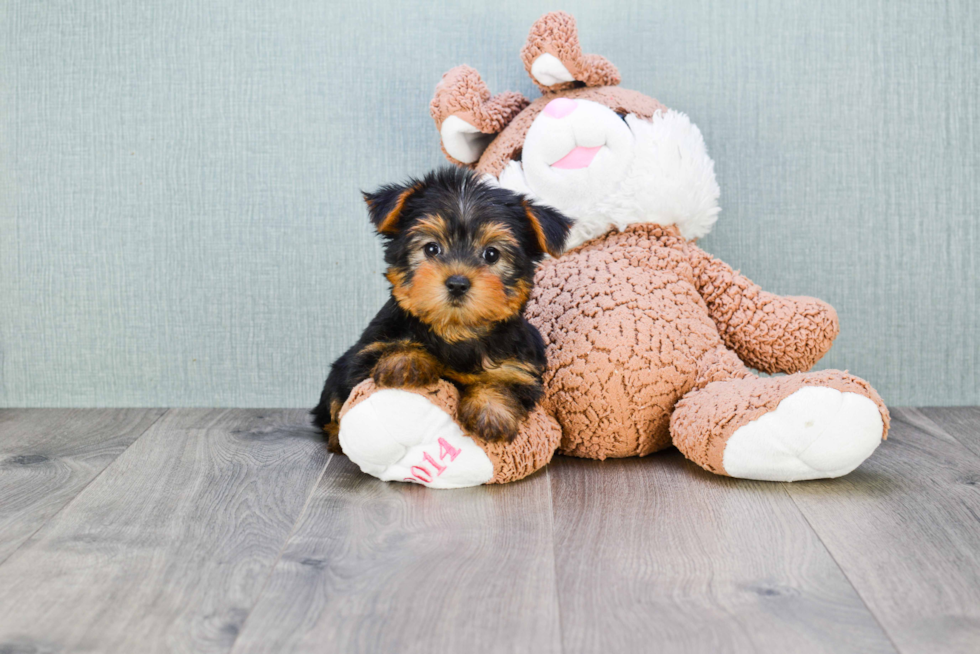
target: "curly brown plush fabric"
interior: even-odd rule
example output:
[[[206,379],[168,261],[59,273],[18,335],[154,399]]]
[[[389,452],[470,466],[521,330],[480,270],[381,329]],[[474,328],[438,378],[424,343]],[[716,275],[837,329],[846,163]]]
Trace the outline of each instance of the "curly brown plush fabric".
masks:
[[[890,422],[890,416],[880,396],[867,382],[844,371],[828,370],[773,378],[760,378],[752,376],[732,381],[709,383],[703,388],[688,394],[676,405],[669,425],[674,443],[685,456],[710,472],[727,475],[723,465],[724,450],[728,440],[736,430],[775,409],[782,400],[805,386],[827,387],[868,397],[878,406],[883,421],[886,438]]]
[[[753,378],[741,361],[763,362],[769,372],[791,372],[810,367],[829,345],[837,331],[836,315],[829,306],[811,298],[786,298],[765,293],[748,280],[679,236],[674,228],[638,224],[622,232],[611,232],[541,266],[526,314],[545,339],[549,364],[545,377],[545,406],[563,428],[562,453],[589,458],[642,456],[672,445],[671,417],[677,403],[692,390],[711,387],[711,383],[750,379],[769,407],[795,390],[789,382]],[[878,403],[887,424],[887,410],[867,383],[848,376],[848,381]],[[753,413],[740,410],[726,416],[733,424],[744,425]],[[713,422],[693,431],[701,436],[719,427]],[[739,308],[739,289],[746,293]],[[750,340],[754,328],[758,342]]]
[[[541,266],[525,316],[541,331],[546,347],[549,365],[545,377],[545,407],[558,420],[564,435],[561,446],[562,453],[589,458],[641,456],[670,446],[669,421],[674,404],[693,386],[698,373],[698,361],[721,342],[694,285],[694,273],[685,242],[673,229],[649,225],[633,227],[622,233],[611,232]]]
[[[731,269],[728,265],[692,245],[689,249],[694,267],[697,287],[708,306],[709,314],[717,327],[727,347],[731,348],[743,362],[754,368],[769,373],[809,370],[830,348],[839,331],[837,312],[828,304],[817,299],[806,297],[782,297],[763,291],[760,287]]]
[[[511,443],[499,442],[486,443],[478,438],[473,439],[486,453],[493,463],[494,477],[487,483],[494,484],[519,480],[542,468],[550,462],[559,445],[561,438],[561,430],[557,423],[539,406],[532,411],[522,425],[515,440]]]
[[[591,87],[618,85],[621,79],[617,69],[613,64],[601,56],[592,54],[588,55],[583,54],[580,46],[575,19],[571,15],[561,11],[555,11],[547,14],[533,24],[526,43],[521,52],[521,57],[528,73],[536,85],[545,93],[567,90],[577,86],[575,82],[569,82],[550,85],[544,85],[531,74],[532,67],[536,59],[543,54],[550,54],[558,59],[565,67],[576,81]]]
[[[561,436],[560,428],[555,421],[538,405],[521,424],[516,437],[512,442],[488,442],[467,432],[461,425],[461,431],[486,453],[493,466],[493,476],[488,484],[508,483],[526,477],[549,463],[558,447]],[[455,386],[443,379],[436,384],[422,388],[406,388],[400,389],[423,396],[455,419],[459,402],[459,393]],[[354,388],[339,414],[340,420],[355,406],[369,397],[379,389],[372,379],[367,379]]]
[[[475,69],[465,65],[461,65],[448,71],[437,86],[435,94],[430,104],[430,114],[440,129],[444,120],[450,116],[455,115],[486,134],[495,134],[499,132],[529,104],[528,100],[518,92],[506,91],[493,96]],[[443,147],[443,152],[452,162],[463,165],[453,157]]]

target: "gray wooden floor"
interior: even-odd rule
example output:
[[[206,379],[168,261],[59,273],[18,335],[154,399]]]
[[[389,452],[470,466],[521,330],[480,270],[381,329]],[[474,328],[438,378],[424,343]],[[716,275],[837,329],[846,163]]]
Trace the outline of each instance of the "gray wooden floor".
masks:
[[[891,437],[862,468],[841,480],[781,484],[735,480],[708,475],[672,451],[641,459],[600,462],[558,458],[547,470],[511,485],[442,492],[364,477],[346,458],[328,456],[300,410],[0,410],[0,652],[453,652],[980,652],[980,408],[894,409]]]

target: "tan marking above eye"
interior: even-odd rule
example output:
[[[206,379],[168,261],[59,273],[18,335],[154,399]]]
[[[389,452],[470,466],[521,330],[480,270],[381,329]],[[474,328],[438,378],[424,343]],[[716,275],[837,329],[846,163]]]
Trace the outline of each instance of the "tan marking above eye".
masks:
[[[407,232],[411,237],[422,236],[427,236],[442,243],[447,232],[448,226],[444,218],[436,214],[437,215],[427,215],[419,219],[411,226]]]
[[[428,258],[425,252],[426,246],[430,243],[436,243],[441,249],[442,253],[447,252],[449,244],[446,235],[447,223],[440,215],[427,215],[415,222],[406,232],[410,240],[413,250],[409,256],[409,264],[414,267]]]
[[[487,246],[494,245],[501,249],[507,247],[518,247],[519,242],[508,227],[499,223],[491,223],[480,226],[476,241],[480,254]]]

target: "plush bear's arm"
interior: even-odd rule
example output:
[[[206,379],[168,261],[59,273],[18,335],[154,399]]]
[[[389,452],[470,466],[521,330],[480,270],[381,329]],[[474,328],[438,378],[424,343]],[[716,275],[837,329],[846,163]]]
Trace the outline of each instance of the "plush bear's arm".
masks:
[[[688,244],[695,275],[695,282],[724,341],[747,365],[767,373],[791,373],[810,369],[830,348],[839,330],[837,314],[829,304],[811,297],[783,297],[768,293],[721,261],[712,257],[694,245]]]

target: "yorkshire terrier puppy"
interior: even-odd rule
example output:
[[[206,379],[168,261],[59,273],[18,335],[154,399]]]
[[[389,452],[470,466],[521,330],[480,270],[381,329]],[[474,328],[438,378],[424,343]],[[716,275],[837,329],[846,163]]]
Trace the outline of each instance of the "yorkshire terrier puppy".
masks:
[[[543,340],[537,330],[524,319],[523,312],[531,290],[536,264],[547,254],[559,256],[572,222],[556,210],[533,203],[520,195],[492,185],[464,168],[444,168],[403,185],[390,185],[364,195],[372,222],[384,240],[386,277],[391,284],[391,296],[354,345],[333,364],[317,407],[311,411],[316,424],[326,432],[331,450],[340,453],[338,413],[354,387],[370,376],[379,387],[423,387],[444,377],[461,391],[457,417],[467,430],[487,440],[513,440],[522,419],[542,396],[542,376],[546,363]]]

